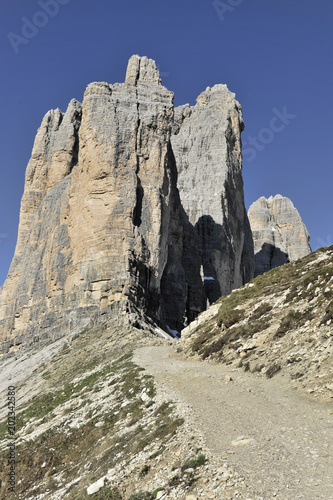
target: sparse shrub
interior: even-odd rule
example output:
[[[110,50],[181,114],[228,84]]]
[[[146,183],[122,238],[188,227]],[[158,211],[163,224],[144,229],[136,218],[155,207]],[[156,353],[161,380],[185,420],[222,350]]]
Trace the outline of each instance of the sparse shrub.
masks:
[[[140,477],[142,477],[146,476],[149,472],[151,467],[150,466],[150,465],[145,464],[147,465],[144,465],[139,474]]]
[[[300,372],[295,373],[297,374],[292,374],[291,377],[292,380],[297,380],[303,377],[304,375],[304,373]]]
[[[293,310],[289,311],[287,315],[283,318],[275,334],[274,338],[281,338],[289,331],[293,329],[298,328],[304,325],[306,321],[312,318],[313,316],[311,309],[308,309],[304,311],[297,311]]]
[[[248,361],[243,364],[242,365],[245,372],[251,371],[250,370],[250,364]]]
[[[157,496],[157,495],[160,491],[164,491],[164,489],[162,488],[157,488],[157,489],[153,491],[152,495],[155,499]]]
[[[158,450],[151,455],[149,456],[149,460],[153,460],[154,459],[160,455],[165,451],[165,447],[163,444]]]
[[[281,366],[279,364],[275,363],[268,368],[266,372],[266,376],[267,378],[271,378],[281,370]]]
[[[104,487],[96,493],[91,496],[92,500],[122,500],[122,498],[118,490],[108,487]]]
[[[270,319],[258,319],[254,321],[252,321],[252,317],[251,317],[248,323],[239,327],[234,327],[233,326],[232,331],[236,333],[232,336],[235,341],[236,339],[241,337],[246,338],[252,337],[254,334],[259,332],[269,327],[270,323]]]
[[[252,373],[258,373],[262,371],[262,369],[266,366],[262,363],[257,363],[252,369]]]
[[[84,330],[74,335],[72,338],[73,341],[77,339],[86,334],[89,330],[89,328],[85,328]]]
[[[199,351],[200,356],[201,354],[202,359],[205,359],[211,355],[221,351],[226,342],[223,336],[220,339],[210,344]]]
[[[154,500],[154,497],[152,493],[148,492],[140,492],[131,495],[128,500]]]
[[[222,323],[227,329],[233,325],[241,320],[244,315],[244,311],[238,309],[234,309],[232,301],[225,300],[222,304],[220,308],[218,313],[217,322],[218,326],[222,326]]]
[[[182,471],[184,471],[190,468],[195,469],[203,465],[207,462],[205,455],[201,454],[196,458],[190,459],[189,458],[181,468]]]
[[[215,336],[212,332],[212,328],[210,327],[204,329],[197,334],[192,344],[192,351],[194,352],[198,352],[207,341],[212,339]]]

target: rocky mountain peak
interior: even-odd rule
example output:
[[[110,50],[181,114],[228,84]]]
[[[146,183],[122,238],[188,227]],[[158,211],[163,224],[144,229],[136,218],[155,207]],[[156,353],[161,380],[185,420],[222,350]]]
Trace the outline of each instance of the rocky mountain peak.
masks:
[[[150,59],[149,60],[146,56],[142,57],[138,55],[134,55],[129,59],[126,75],[125,83],[132,86],[137,86],[143,83],[143,82],[156,84],[160,86],[162,82],[160,76],[159,71],[154,60]]]
[[[155,61],[135,55],[129,61],[125,83],[94,82],[87,86],[82,104],[72,99],[65,114],[58,109],[47,113],[38,132],[27,169],[24,193],[22,198],[17,248],[7,279],[0,291],[0,336],[2,353],[15,353],[23,345],[28,346],[43,339],[57,337],[92,323],[105,322],[115,318],[162,335],[178,332],[211,303],[252,278],[254,265],[253,245],[244,203],[240,136],[243,124],[240,106],[224,84],[203,92],[207,105],[185,106],[174,109],[174,94],[163,87]]]
[[[250,206],[248,213],[250,223],[253,236],[255,257],[255,275],[263,274],[273,268],[305,256],[311,252],[309,233],[303,222],[299,213],[290,199],[279,194],[266,199],[264,196],[260,198]]]

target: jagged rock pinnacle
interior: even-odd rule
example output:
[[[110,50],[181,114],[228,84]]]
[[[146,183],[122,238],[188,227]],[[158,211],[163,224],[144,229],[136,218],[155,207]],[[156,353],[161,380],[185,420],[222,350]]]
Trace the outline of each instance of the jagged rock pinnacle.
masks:
[[[156,65],[155,61],[146,57],[147,56],[141,57],[138,55],[133,55],[130,59],[128,64],[125,83],[129,85],[136,86],[142,82],[148,82],[160,85],[162,83],[159,72]]]

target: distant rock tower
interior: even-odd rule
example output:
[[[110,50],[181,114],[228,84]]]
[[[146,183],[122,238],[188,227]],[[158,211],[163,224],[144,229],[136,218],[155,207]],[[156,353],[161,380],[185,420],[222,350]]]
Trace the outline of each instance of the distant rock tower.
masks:
[[[269,198],[261,197],[250,206],[248,213],[250,223],[253,236],[255,257],[255,277],[274,268],[289,262],[303,257],[311,252],[310,241],[310,237],[306,227],[303,222],[299,213],[290,199],[282,196],[278,194]]]

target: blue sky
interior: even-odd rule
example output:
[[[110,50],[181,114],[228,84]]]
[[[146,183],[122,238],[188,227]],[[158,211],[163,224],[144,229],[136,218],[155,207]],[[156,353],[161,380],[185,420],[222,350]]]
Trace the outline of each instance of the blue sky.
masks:
[[[129,0],[125,2],[108,0],[11,0],[0,5],[0,62],[1,66],[0,161],[0,284],[4,281],[15,249],[20,204],[24,183],[24,176],[36,132],[44,115],[49,109],[58,107],[64,111],[73,96],[81,102],[86,85],[93,81],[124,82],[127,61],[132,54],[146,55],[156,60],[162,75],[164,85],[175,92],[175,104],[194,103],[197,96],[208,86],[223,82],[235,93],[243,108],[245,127],[243,134],[245,199],[247,207],[262,195],[267,197],[279,193],[292,199],[309,230],[313,249],[333,243],[332,210],[332,189],[333,183],[331,142],[332,138],[333,40],[333,0],[218,0],[214,4],[213,0]]]

